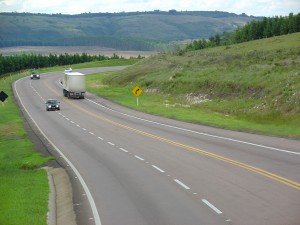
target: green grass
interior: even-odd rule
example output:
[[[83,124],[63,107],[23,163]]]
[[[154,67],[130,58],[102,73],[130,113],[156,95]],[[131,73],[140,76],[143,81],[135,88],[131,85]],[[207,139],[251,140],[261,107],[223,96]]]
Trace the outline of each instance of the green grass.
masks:
[[[293,34],[234,45],[189,52],[182,56],[174,54],[161,54],[147,58],[124,70],[111,73],[88,76],[88,88],[93,92],[124,105],[151,113],[181,120],[209,125],[228,129],[300,139],[300,47],[299,43],[300,33]],[[130,91],[135,85],[139,85],[145,92],[139,98],[140,105],[136,107],[136,100]],[[189,100],[197,98],[207,101],[193,103]],[[170,107],[164,106],[167,100]]]
[[[19,109],[13,101],[12,92],[10,86],[11,82],[23,76],[28,74],[24,73],[10,77],[5,80],[0,79],[0,89],[9,95],[4,105],[0,105],[0,193],[1,198],[0,205],[0,224],[10,225],[27,224],[34,224],[38,225],[47,224],[46,219],[48,208],[48,197],[49,191],[47,174],[44,170],[38,169],[45,163],[53,158],[45,158],[39,153],[35,151],[33,146],[27,136]]]
[[[48,184],[47,175],[44,170],[14,170],[10,169],[8,170],[0,170],[0,193],[1,197],[0,206],[0,224],[11,225],[21,225],[25,224],[38,225],[47,225],[48,197],[49,189]]]

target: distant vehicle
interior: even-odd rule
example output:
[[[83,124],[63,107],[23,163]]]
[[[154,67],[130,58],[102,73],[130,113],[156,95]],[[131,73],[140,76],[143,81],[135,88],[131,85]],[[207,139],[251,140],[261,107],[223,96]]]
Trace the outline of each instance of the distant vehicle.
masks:
[[[47,111],[54,110],[60,110],[60,102],[58,100],[54,99],[48,99],[45,104],[46,104],[46,109]]]
[[[65,97],[72,98],[79,98],[83,99],[86,91],[85,82],[85,75],[81,73],[77,72],[67,72],[69,73],[65,73],[63,81],[63,94]]]
[[[72,72],[72,68],[67,68],[66,67],[65,72]]]
[[[32,72],[30,76],[30,79],[40,79],[40,75],[36,72]]]

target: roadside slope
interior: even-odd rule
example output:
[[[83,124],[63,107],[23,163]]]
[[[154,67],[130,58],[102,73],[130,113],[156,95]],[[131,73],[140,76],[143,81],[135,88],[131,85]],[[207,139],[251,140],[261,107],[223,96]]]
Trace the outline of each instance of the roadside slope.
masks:
[[[200,123],[237,130],[296,138],[300,138],[300,91],[300,47],[299,43],[300,33],[288,35],[233,45],[188,52],[183,55],[171,54],[160,54],[149,58],[123,71],[96,78],[90,77],[90,91],[114,100],[125,105],[152,113],[183,120]],[[132,95],[129,91],[137,84],[145,91],[142,97],[144,100],[138,108],[131,99]],[[92,86],[98,82],[98,87]],[[124,94],[121,99],[118,94]]]

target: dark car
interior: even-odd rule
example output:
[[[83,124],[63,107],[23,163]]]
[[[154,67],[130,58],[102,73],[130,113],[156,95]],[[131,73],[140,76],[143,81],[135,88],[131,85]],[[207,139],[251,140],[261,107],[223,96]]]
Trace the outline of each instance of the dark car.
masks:
[[[31,79],[40,79],[40,75],[36,72],[32,72],[30,76]]]
[[[54,99],[48,99],[45,104],[46,104],[46,109],[47,111],[52,110],[60,110],[60,102],[58,100]]]

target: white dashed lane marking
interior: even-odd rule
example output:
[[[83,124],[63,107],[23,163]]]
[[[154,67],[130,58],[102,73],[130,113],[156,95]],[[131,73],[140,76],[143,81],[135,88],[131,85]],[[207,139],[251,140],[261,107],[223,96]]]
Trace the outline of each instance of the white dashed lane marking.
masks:
[[[163,173],[165,172],[165,171],[154,165],[151,166],[160,172]]]
[[[142,161],[144,161],[144,159],[136,155],[134,155],[134,157]]]
[[[128,151],[122,148],[118,148],[122,151],[128,153]]]
[[[108,144],[114,146],[115,144],[111,142],[107,142]]]
[[[189,188],[191,187],[189,187],[182,182],[177,179],[174,179],[175,182],[187,190],[191,189]]]
[[[222,214],[222,212],[208,201],[206,199],[202,199],[202,202],[206,204],[208,206],[218,214]]]

